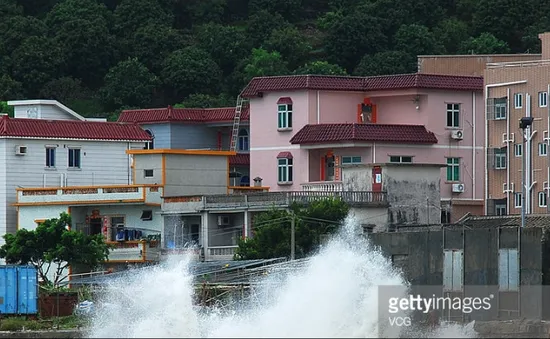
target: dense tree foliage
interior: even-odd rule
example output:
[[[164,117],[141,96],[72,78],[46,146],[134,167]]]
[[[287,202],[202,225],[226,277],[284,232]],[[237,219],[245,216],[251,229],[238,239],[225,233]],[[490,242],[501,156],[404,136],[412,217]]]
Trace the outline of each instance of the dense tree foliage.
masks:
[[[236,250],[235,259],[240,260],[263,259],[289,257],[291,252],[291,218],[295,219],[295,240],[296,258],[306,257],[316,251],[323,240],[323,236],[328,236],[338,231],[349,210],[347,206],[342,200],[328,198],[310,203],[306,205],[295,204],[288,210],[276,209],[258,214],[254,219],[254,228],[252,237],[245,239],[240,239]]]
[[[548,5],[546,0],[286,0],[5,0],[0,2],[0,101],[33,98],[58,99],[87,116],[110,116],[122,107],[149,107],[180,104],[186,106],[234,105],[235,97],[252,76],[295,74],[375,75],[415,72],[417,54],[535,53],[541,51],[537,34],[550,29],[550,16],[542,10]]]

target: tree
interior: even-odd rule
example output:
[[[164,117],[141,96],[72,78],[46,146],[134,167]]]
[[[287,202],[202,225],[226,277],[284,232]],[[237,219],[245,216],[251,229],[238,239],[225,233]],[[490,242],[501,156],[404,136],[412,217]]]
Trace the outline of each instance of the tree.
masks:
[[[132,37],[133,34],[138,28],[149,25],[155,25],[172,26],[174,19],[173,13],[161,5],[159,0],[122,0],[117,6],[114,12],[114,30],[119,38]]]
[[[306,205],[294,204],[287,210],[275,209],[261,213],[254,219],[255,228],[253,237],[239,240],[235,255],[236,259],[242,260],[275,258],[280,257],[289,257],[291,250],[290,246],[291,230],[291,218],[295,218],[296,257],[305,257],[314,252],[322,242],[322,236],[332,234],[338,231],[349,210],[348,206],[341,200],[336,198],[328,198],[321,200],[314,201]]]
[[[416,59],[414,56],[402,51],[387,51],[383,52],[380,52],[373,55],[365,55],[355,69],[353,74],[359,76],[369,76],[382,75],[399,74],[416,72]]]
[[[481,35],[475,38],[471,37],[467,40],[462,42],[460,45],[460,52],[464,54],[498,54],[509,53],[510,49],[506,42],[498,39],[490,33],[482,33]]]
[[[63,73],[63,66],[65,66],[65,57],[60,47],[49,39],[43,37],[31,36],[23,41],[19,47],[13,51],[11,56],[12,78],[16,81],[22,83],[28,97],[36,97],[43,85],[47,82]]]
[[[176,108],[207,108],[226,107],[235,106],[235,99],[228,98],[224,93],[217,96],[206,94],[192,94],[182,102],[173,106]]]
[[[423,55],[444,54],[444,48],[439,39],[425,26],[414,24],[409,25],[402,25],[396,33],[394,38],[396,45],[396,50],[406,52],[415,57],[419,55]]]
[[[23,88],[21,83],[12,79],[9,75],[3,74],[5,75],[0,76],[0,100],[4,101],[11,100],[17,100],[23,96]]]
[[[87,90],[83,87],[81,82],[79,79],[75,79],[71,77],[63,77],[51,80],[45,84],[40,92],[40,97],[46,99],[52,99],[57,100],[61,102],[66,103],[72,100],[78,99],[82,99],[88,97]]]
[[[326,61],[315,61],[306,64],[297,69],[294,73],[297,74],[307,74],[330,75],[340,75],[344,76],[349,74],[341,67],[339,65],[331,64]]]
[[[266,76],[272,76],[288,74],[287,63],[282,58],[279,52],[275,51],[269,52],[264,49],[253,49],[252,54],[248,60],[248,62],[244,69],[245,76],[249,82],[253,77]]]
[[[32,265],[37,269],[40,278],[47,285],[51,287],[58,287],[68,277],[62,275],[65,269],[69,266],[82,265],[90,267],[94,267],[105,261],[109,254],[109,246],[104,242],[103,235],[87,235],[79,231],[69,230],[71,223],[71,217],[65,213],[61,213],[59,218],[52,218],[42,223],[34,230],[20,229],[14,234],[4,234],[5,243],[0,249],[0,258],[5,259],[7,264]],[[49,277],[49,272],[53,267],[54,277],[53,282]]]
[[[29,36],[45,36],[47,32],[47,27],[42,21],[33,17],[13,16],[2,20],[0,23],[0,40],[2,41],[2,45],[0,49],[0,52],[7,54],[15,49]]]
[[[218,64],[225,76],[231,73],[239,61],[247,57],[251,48],[246,40],[246,36],[244,32],[235,27],[221,25],[219,24],[209,23],[198,27],[196,31],[195,37],[199,48],[210,53],[213,60]]]
[[[438,38],[441,42],[445,49],[447,53],[454,54],[458,52],[461,43],[469,38],[469,28],[467,24],[463,21],[459,20],[455,18],[450,18],[442,21],[439,25],[434,28],[434,33]]]
[[[172,52],[163,63],[162,78],[172,102],[177,102],[193,93],[198,89],[203,90],[205,94],[214,93],[217,89],[222,75],[219,67],[212,59],[208,53],[201,49],[194,47],[189,47]]]
[[[120,62],[115,67],[111,68],[105,77],[105,83],[100,92],[108,108],[112,109],[127,105],[141,107],[150,107],[155,90],[160,83],[159,79],[149,71],[149,69],[135,58],[131,58]]]
[[[277,51],[282,55],[283,59],[287,61],[289,69],[294,69],[305,62],[308,58],[308,54],[312,51],[312,47],[304,35],[301,34],[295,26],[286,26],[279,29],[274,29],[271,33],[270,37],[265,41],[264,46],[267,51]]]
[[[280,29],[290,25],[286,19],[277,13],[273,14],[266,10],[262,10],[250,16],[247,25],[246,31],[248,39],[253,47],[257,47],[261,46],[266,39],[271,36],[271,33],[275,28]]]
[[[0,101],[0,113],[5,114],[6,114],[7,112],[8,116],[13,117],[14,115],[14,108],[13,106],[9,106],[6,101]]]
[[[153,72],[157,73],[162,70],[162,63],[171,51],[178,49],[184,44],[184,40],[180,33],[176,30],[167,25],[148,24],[137,29],[133,35],[129,46],[125,55],[129,57],[131,56],[136,57]]]
[[[286,18],[290,18],[292,22],[301,18],[302,10],[302,0],[249,0],[249,13],[254,14],[259,12],[265,10],[271,13],[276,13]]]

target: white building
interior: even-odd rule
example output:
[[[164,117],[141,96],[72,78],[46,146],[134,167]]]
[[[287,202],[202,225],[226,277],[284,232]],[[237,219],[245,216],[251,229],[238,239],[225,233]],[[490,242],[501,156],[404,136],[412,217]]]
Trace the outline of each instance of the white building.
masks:
[[[149,135],[137,125],[106,122],[102,119],[86,119],[58,102],[51,100],[28,100],[26,101],[11,101],[7,103],[15,107],[15,118],[10,118],[4,114],[0,119],[0,236],[8,232],[15,232],[18,227],[31,228],[35,225],[26,225],[30,220],[18,220],[17,205],[18,195],[33,195],[28,191],[16,191],[23,188],[48,188],[57,195],[60,190],[78,186],[96,187],[102,185],[128,185],[132,183],[131,156],[125,152],[132,149],[143,149],[151,139]],[[43,195],[40,201],[33,203],[44,207],[65,204],[54,197],[54,193]],[[59,215],[57,209],[51,209],[55,214]],[[54,216],[49,213],[46,217]],[[4,242],[1,238],[0,245]]]

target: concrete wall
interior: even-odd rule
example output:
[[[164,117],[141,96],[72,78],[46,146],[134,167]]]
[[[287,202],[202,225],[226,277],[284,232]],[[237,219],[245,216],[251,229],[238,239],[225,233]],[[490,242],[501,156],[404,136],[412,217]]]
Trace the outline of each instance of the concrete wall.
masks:
[[[236,246],[238,238],[242,236],[244,229],[244,212],[239,213],[213,213],[209,214],[208,234],[209,240],[208,239],[209,246]],[[218,216],[229,216],[231,224],[222,226],[218,225]]]
[[[226,194],[228,183],[228,156],[206,155],[188,155],[166,154],[166,184],[164,196],[199,195],[206,194]]]
[[[217,149],[217,130],[203,125],[194,124],[190,125],[178,124],[171,124],[171,148],[176,149]]]
[[[372,243],[380,248],[384,254],[391,258],[395,265],[402,269],[406,278],[414,286],[425,286],[440,287],[440,292],[443,293],[444,249],[463,250],[463,264],[461,268],[463,276],[463,284],[462,293],[468,295],[481,286],[487,290],[491,290],[496,299],[490,311],[472,314],[470,320],[491,320],[497,317],[501,319],[522,317],[539,320],[543,315],[544,307],[542,288],[542,272],[547,263],[543,261],[543,228],[523,228],[520,233],[519,252],[520,284],[521,292],[503,292],[499,287],[499,249],[508,248],[518,248],[518,227],[513,227],[468,229],[460,227],[438,227],[420,228],[404,228],[397,232],[372,233],[368,235]]]
[[[386,191],[389,204],[387,222],[389,224],[407,225],[422,224],[439,224],[441,219],[440,200],[440,173],[441,165],[425,164],[369,164],[365,165],[342,165],[342,178],[345,191],[373,191],[373,166],[382,166],[382,191]],[[382,222],[382,216],[374,218]],[[368,212],[374,217],[374,212]]]
[[[39,119],[52,120],[79,120],[78,118],[71,114],[54,105],[34,104],[30,104],[26,105],[18,105],[14,106],[14,118],[30,118],[27,112],[37,113],[35,118]]]
[[[162,170],[162,154],[133,154],[133,167],[134,165],[133,174],[134,178],[133,179],[133,184],[162,184],[163,177]],[[153,177],[145,177],[145,170],[153,170]]]

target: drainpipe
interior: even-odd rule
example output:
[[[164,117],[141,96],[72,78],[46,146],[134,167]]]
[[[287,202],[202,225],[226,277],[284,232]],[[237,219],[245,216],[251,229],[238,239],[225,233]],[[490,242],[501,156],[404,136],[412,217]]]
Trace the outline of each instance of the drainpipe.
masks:
[[[317,113],[316,111],[317,117],[317,124],[320,124],[320,95],[319,91],[316,91],[316,101],[317,99],[316,107]]]
[[[476,94],[474,90],[472,93],[472,113],[473,117],[472,118],[473,121],[472,126],[473,134],[472,145],[473,143],[472,152],[472,170],[473,168],[472,175],[472,199],[475,200],[476,196],[476,127],[475,129],[476,123]]]
[[[485,85],[485,144],[484,150],[485,160],[484,159],[485,166],[485,199],[484,204],[485,214],[488,215],[488,206],[487,202],[489,194],[488,183],[488,148],[489,142],[488,133],[487,106],[488,92],[490,88],[500,87],[527,83],[527,80],[523,80],[521,81],[510,82]]]
[[[507,215],[510,208],[510,175],[511,153],[510,142],[507,141],[512,139],[510,139],[510,90],[511,89],[507,88],[507,92],[506,115],[506,134],[507,144],[506,142],[507,147],[506,182],[506,196],[507,198],[506,211]]]
[[[376,145],[377,144],[373,143],[372,152],[372,163],[375,164],[376,164]]]

